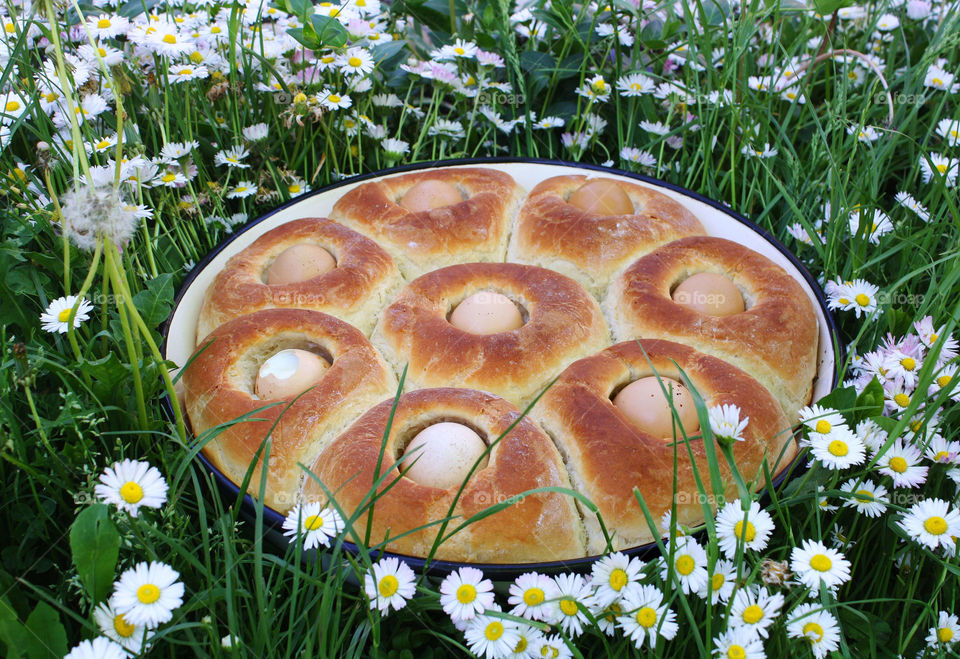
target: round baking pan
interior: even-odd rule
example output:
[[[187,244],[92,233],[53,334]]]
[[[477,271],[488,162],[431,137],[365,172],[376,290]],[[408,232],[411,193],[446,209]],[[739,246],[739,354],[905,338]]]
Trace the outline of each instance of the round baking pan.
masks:
[[[653,188],[682,204],[698,218],[709,235],[730,239],[759,252],[780,266],[800,283],[814,307],[818,317],[819,339],[817,374],[813,384],[813,401],[827,395],[838,383],[838,364],[842,357],[836,324],[828,309],[824,295],[814,278],[791,252],[774,237],[746,218],[721,204],[678,186],[638,174],[600,166],[549,160],[504,157],[483,159],[463,159],[423,162],[352,177],[307,193],[248,223],[207,255],[190,272],[177,294],[173,311],[163,330],[164,343],[162,348],[165,358],[180,367],[187,362],[195,349],[197,320],[205,291],[229,258],[249,245],[262,234],[286,222],[305,217],[326,217],[342,195],[359,184],[408,172],[443,167],[480,166],[507,172],[527,191],[551,176],[578,174],[621,178]],[[569,570],[588,571],[596,556],[551,562],[508,564],[472,564],[496,580],[510,580],[528,570],[550,574]],[[283,515],[264,505],[262,512],[265,538],[278,548],[286,547],[289,539],[282,534]],[[402,559],[419,572],[442,575],[465,564],[460,562],[434,561],[387,552]],[[222,493],[234,501],[239,497],[239,487],[212,465],[201,453],[197,458],[214,476]],[[647,558],[658,550],[655,542],[628,549],[625,553]],[[241,514],[248,519],[253,519],[258,503],[247,493],[243,498]],[[776,475],[773,485],[778,486],[796,467],[796,459]],[[353,543],[343,542],[347,551],[358,552]]]

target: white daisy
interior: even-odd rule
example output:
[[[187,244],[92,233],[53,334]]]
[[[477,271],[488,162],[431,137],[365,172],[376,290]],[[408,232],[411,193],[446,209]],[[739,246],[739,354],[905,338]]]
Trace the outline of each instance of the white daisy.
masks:
[[[227,166],[233,168],[248,168],[250,165],[242,161],[249,155],[249,151],[245,147],[239,146],[235,146],[228,149],[222,150],[217,153],[214,160],[215,164],[219,166]]]
[[[243,127],[242,134],[245,139],[251,142],[259,141],[267,138],[269,133],[269,126],[265,123],[258,123],[244,128]]]
[[[388,138],[381,141],[381,145],[387,157],[395,160],[400,158],[407,153],[409,153],[409,143],[403,140],[392,138]]]
[[[494,602],[493,583],[488,579],[484,579],[482,570],[471,567],[463,567],[458,570],[447,575],[440,586],[440,602],[443,609],[451,618],[455,622],[472,619],[486,609],[493,608]]]
[[[924,499],[911,506],[907,512],[898,524],[910,537],[932,550],[942,546],[945,550],[953,552],[956,544],[955,538],[960,535],[960,512],[950,509],[949,502],[939,499]]]
[[[857,423],[855,433],[860,440],[864,443],[865,447],[874,453],[878,452],[885,444],[888,436],[887,432],[871,419],[865,419]]]
[[[582,575],[573,573],[562,573],[553,578],[556,587],[555,598],[550,609],[550,622],[558,625],[571,637],[579,636],[583,631],[583,625],[589,622],[585,614],[594,604],[591,588]]]
[[[657,161],[655,156],[648,152],[635,147],[624,146],[619,154],[622,159],[645,167],[651,167],[655,166]]]
[[[62,334],[68,332],[72,310],[77,301],[77,296],[69,295],[52,301],[40,317],[42,330],[49,332],[54,332]],[[93,308],[93,304],[81,297],[73,320],[73,327],[77,328],[85,321],[89,319],[89,313]]]
[[[787,632],[789,637],[807,640],[815,657],[819,659],[823,659],[828,653],[838,649],[840,638],[840,632],[838,622],[834,616],[817,605],[809,603],[803,603],[790,613],[787,625]]]
[[[674,577],[679,583],[684,593],[691,593],[696,592],[702,588],[706,582],[708,577],[706,569],[707,559],[705,550],[690,536],[677,539],[676,545],[673,555],[673,569]],[[661,578],[666,581],[669,571],[667,562],[663,560],[661,567]]]
[[[960,144],[960,123],[957,119],[945,118],[939,121],[937,125],[936,131],[938,135],[945,139],[950,147],[954,147]]]
[[[921,486],[926,482],[928,467],[920,464],[922,455],[920,450],[911,444],[905,444],[899,437],[894,443],[878,460],[876,465],[879,472],[892,478],[894,487],[902,487],[913,488]]]
[[[288,514],[283,522],[284,536],[290,537],[290,543],[302,538],[304,551],[320,546],[329,546],[330,540],[340,534],[345,525],[341,516],[333,507],[322,507],[318,501],[295,506]]]
[[[739,590],[734,594],[729,617],[729,624],[733,627],[745,627],[763,638],[767,638],[768,634],[767,629],[777,618],[784,603],[784,596],[779,593],[770,594],[765,587],[750,586]]]
[[[520,639],[520,635],[517,631],[515,622],[504,618],[484,614],[477,616],[470,620],[465,632],[465,637],[470,650],[479,657],[486,657],[490,659],[499,659],[512,653]]]
[[[701,589],[697,591],[697,595],[706,600],[709,587],[711,603],[715,605],[720,602],[726,603],[729,599],[735,586],[736,570],[735,564],[725,559],[718,559],[713,568],[712,572],[708,570],[708,578],[704,583]]]
[[[761,509],[756,501],[751,501],[748,512],[743,510],[741,500],[737,499],[726,504],[716,516],[716,531],[719,547],[729,559],[736,557],[738,544],[743,543],[743,548],[758,551],[762,551],[766,546],[771,533],[774,529],[774,524],[772,518],[768,512]]]
[[[253,181],[245,180],[237,183],[227,194],[227,198],[237,199],[244,198],[255,195],[258,191],[258,187]]]
[[[634,72],[622,76],[616,81],[616,86],[622,96],[628,97],[635,96],[639,96],[652,93],[656,89],[656,85],[654,81],[642,73]]]
[[[802,408],[799,413],[799,421],[809,429],[811,434],[816,433],[827,437],[835,426],[846,426],[846,421],[840,413],[830,408],[825,408],[819,405],[816,404]]]
[[[881,210],[875,209],[871,216],[869,212],[864,213],[859,210],[853,211],[849,217],[849,227],[851,235],[855,236],[859,235],[866,239],[873,244],[879,244],[880,238],[893,230],[894,226],[889,217]]]
[[[812,455],[829,469],[844,469],[853,465],[860,464],[865,459],[865,447],[862,441],[846,426],[836,426],[826,435],[812,433],[809,441]]]
[[[526,659],[537,656],[534,652],[536,648],[540,646],[544,638],[543,632],[536,628],[528,624],[517,623],[515,620],[514,630],[518,637],[517,643],[505,657],[515,657],[519,659]]]
[[[929,222],[930,218],[929,211],[910,194],[902,190],[895,195],[894,200],[900,205],[916,214],[919,218],[925,222]]]
[[[595,605],[602,609],[619,600],[622,596],[628,584],[638,582],[644,565],[643,561],[637,558],[631,558],[620,552],[616,552],[605,556],[593,563],[591,584],[595,589],[594,595]]]
[[[536,645],[531,648],[531,656],[536,657],[542,657],[552,659],[572,659],[573,653],[559,634],[548,636],[544,635]]]
[[[630,586],[621,603],[626,613],[618,621],[620,626],[638,649],[642,648],[645,638],[651,647],[655,647],[658,634],[669,641],[677,635],[678,626],[675,620],[676,614],[663,603],[663,593],[652,585]]]
[[[740,418],[740,410],[738,406],[731,404],[724,404],[711,407],[708,411],[709,422],[712,431],[718,440],[730,442],[737,441],[744,441],[743,433],[749,421],[749,417]]]
[[[884,511],[889,501],[886,497],[887,491],[883,485],[878,485],[869,480],[860,481],[856,478],[852,478],[839,487],[841,491],[854,495],[843,500],[843,505],[847,507],[853,507],[859,512],[871,518],[879,517]]]
[[[349,95],[336,93],[328,88],[324,88],[321,93],[317,95],[315,99],[318,104],[329,110],[345,109],[351,107],[352,101]]]
[[[364,590],[370,601],[370,608],[378,608],[382,613],[386,614],[391,606],[396,610],[403,608],[408,600],[415,594],[415,575],[410,567],[395,557],[385,557],[373,565],[371,571],[366,573],[364,577]]]
[[[732,627],[714,639],[712,654],[722,659],[765,659],[766,655],[763,646],[763,641],[746,627]]]
[[[101,602],[94,611],[94,618],[102,634],[118,644],[125,650],[134,655],[141,654],[148,644],[153,632],[149,630],[143,625],[135,625],[128,622],[124,616],[116,612],[108,602]]]
[[[107,503],[113,504],[126,511],[132,516],[137,517],[140,507],[159,508],[165,503],[168,486],[159,471],[147,462],[126,459],[105,469],[99,478],[100,483],[95,486],[95,495]]]
[[[151,629],[172,619],[172,611],[181,605],[185,587],[179,580],[179,573],[166,564],[159,562],[140,562],[136,566],[125,571],[114,585],[114,591],[110,599],[110,604],[116,612],[122,614],[130,624],[141,625]]]
[[[932,151],[926,158],[923,154],[919,156],[919,163],[923,182],[927,184],[939,177],[943,177],[945,181],[945,186],[949,188],[955,185],[960,165],[958,160]]]
[[[349,49],[339,58],[338,63],[341,71],[346,74],[357,75],[365,75],[371,72],[374,67],[374,60],[369,50],[361,47],[354,47]]]
[[[63,659],[127,659],[128,655],[121,646],[109,639],[104,637],[98,637],[92,640],[86,640],[82,641],[67,654]]]
[[[794,573],[798,582],[808,587],[812,593],[819,593],[821,580],[831,592],[850,579],[850,564],[839,551],[826,547],[821,541],[804,540],[801,547],[794,547],[791,551],[791,569]]]
[[[514,607],[510,610],[511,614],[534,620],[544,621],[549,619],[551,602],[557,595],[556,583],[549,577],[535,572],[521,574],[510,586],[508,604]]]
[[[925,641],[929,644],[934,647],[944,648],[953,646],[960,638],[960,624],[958,624],[958,616],[941,610],[938,615],[938,621],[936,626],[930,629]]]

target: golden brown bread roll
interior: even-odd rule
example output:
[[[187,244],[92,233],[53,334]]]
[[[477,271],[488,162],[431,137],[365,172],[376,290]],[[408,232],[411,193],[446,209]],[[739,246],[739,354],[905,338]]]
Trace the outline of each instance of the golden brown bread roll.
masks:
[[[520,210],[508,250],[508,261],[533,264],[551,269],[576,279],[598,298],[602,296],[611,278],[630,263],[659,246],[682,237],[705,233],[703,227],[693,214],[677,202],[651,188],[615,179],[589,179],[613,182],[626,196],[633,207],[631,214],[603,215],[568,204],[568,199],[588,181],[585,175],[552,177],[538,184],[530,193]]]
[[[709,407],[729,403],[740,407],[740,418],[750,418],[741,441],[735,442],[733,450],[740,473],[757,488],[763,486],[762,465],[765,459],[773,474],[785,467],[796,451],[789,422],[771,394],[749,375],[725,362],[678,343],[657,340],[627,341],[569,365],[531,412],[560,448],[573,486],[596,504],[608,530],[615,535],[613,546],[617,549],[636,546],[654,539],[632,490],[638,487],[657,524],[664,512],[670,509],[673,496],[674,440],[655,437],[640,430],[611,402],[611,396],[628,383],[655,374],[682,382],[674,362],[686,373]],[[678,523],[694,526],[703,522],[703,511],[686,445],[678,433],[676,498]],[[703,439],[690,437],[689,446],[708,494],[713,493]],[[604,551],[605,542],[595,516],[585,514],[589,555]],[[723,456],[719,456],[726,497],[737,498],[736,489]]]
[[[493,504],[510,501],[529,490],[548,486],[568,488],[569,484],[560,456],[550,439],[528,417],[517,421],[522,412],[507,401],[485,392],[466,389],[440,388],[418,390],[401,395],[384,449],[381,473],[391,472],[383,483],[373,509],[371,546],[381,542],[387,537],[394,538],[386,547],[392,551],[420,557],[428,555],[440,527],[429,523],[449,517],[459,486],[443,489],[416,483],[393,467],[411,438],[422,429],[439,421],[457,421],[477,430],[488,446],[517,422],[490,452],[487,466],[471,474],[452,512],[457,516],[446,528],[447,535],[461,523]],[[434,557],[439,559],[491,563],[531,562],[566,559],[584,556],[584,531],[572,496],[559,493],[540,493],[516,499],[516,503],[465,528],[442,544]],[[349,516],[363,503],[374,485],[374,474],[394,400],[388,400],[368,411],[325,449],[311,470]],[[327,500],[323,489],[311,478],[304,485],[304,500]],[[368,521],[366,510],[353,525],[362,534]]]
[[[325,218],[305,218],[285,223],[267,232],[230,259],[206,292],[198,323],[197,340],[201,339],[223,323],[244,314],[267,308],[301,308],[330,313],[347,321],[369,334],[376,320],[377,314],[403,282],[390,255],[373,241],[359,233]],[[276,258],[289,248],[297,245],[317,245],[327,250],[336,260],[336,268],[305,281],[275,285],[266,284],[267,272]]]
[[[271,429],[269,464],[264,503],[283,513],[294,504],[305,475],[297,463],[312,464],[323,448],[345,427],[374,404],[396,393],[396,381],[390,370],[360,331],[333,316],[315,311],[287,309],[267,309],[233,319],[218,328],[206,338],[183,375],[187,411],[195,436],[250,413],[250,418],[221,430],[203,449],[209,460],[235,483],[239,484]],[[296,399],[288,398],[266,409],[260,408],[279,401],[260,400],[254,388],[261,364],[282,349],[300,348],[323,356],[330,364],[314,386]],[[255,497],[259,491],[262,459],[253,473],[249,490]]]
[[[336,201],[331,215],[334,219],[376,240],[394,256],[405,276],[411,279],[425,272],[451,264],[473,261],[503,261],[509,233],[524,193],[511,176],[497,170],[468,167],[457,167],[410,173],[361,184]],[[458,203],[420,212],[411,212],[401,205],[404,195],[412,188],[426,181],[433,181],[450,184],[465,198]]]
[[[412,388],[451,386],[480,389],[492,392],[523,408],[566,364],[609,345],[609,334],[596,301],[572,279],[543,268],[509,263],[471,263],[446,267],[421,276],[405,287],[382,315],[371,340],[399,373],[408,362],[407,385]],[[454,308],[467,297],[477,292],[495,292],[504,295],[522,308],[526,322],[518,329],[487,335],[467,333],[447,321]]]
[[[791,421],[796,420],[799,409],[809,402],[817,369],[818,325],[812,304],[800,284],[779,266],[760,254],[735,242],[715,237],[689,237],[664,246],[632,263],[611,285],[603,306],[615,339],[621,341],[639,337],[674,340],[725,360],[750,374],[774,395]],[[699,312],[675,301],[671,296],[677,286],[691,275],[703,272],[717,273],[731,280],[744,297],[746,311],[719,317]]]

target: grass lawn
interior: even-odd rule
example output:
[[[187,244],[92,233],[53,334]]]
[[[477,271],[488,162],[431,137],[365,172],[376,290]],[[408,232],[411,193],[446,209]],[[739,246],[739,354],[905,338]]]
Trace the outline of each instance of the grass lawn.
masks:
[[[5,0],[0,7],[0,218],[0,561],[0,653],[7,657],[236,656],[579,656],[955,656],[960,649],[960,498],[956,323],[960,320],[960,101],[960,3],[956,0],[882,0],[854,6],[845,0],[642,2],[376,0],[227,2],[216,0]],[[746,492],[725,511],[751,528],[738,543],[721,516],[702,534],[668,544],[669,564],[607,556],[588,574],[530,578],[490,595],[483,575],[420,578],[405,567],[343,552],[343,532],[330,515],[285,547],[262,542],[262,507],[253,520],[241,520],[238,502],[220,497],[181,415],[167,415],[163,401],[174,385],[159,350],[175,292],[194,265],[241,226],[291,198],[346,177],[419,161],[497,156],[534,157],[603,165],[657,177],[715,199],[751,219],[790,248],[821,283],[845,343],[839,387],[796,419],[806,466],[757,506]],[[479,592],[476,617],[443,594],[463,581]],[[514,606],[534,586],[558,600],[540,613]],[[302,542],[329,543],[330,568],[303,556]],[[620,569],[630,583],[610,601],[610,573]]]

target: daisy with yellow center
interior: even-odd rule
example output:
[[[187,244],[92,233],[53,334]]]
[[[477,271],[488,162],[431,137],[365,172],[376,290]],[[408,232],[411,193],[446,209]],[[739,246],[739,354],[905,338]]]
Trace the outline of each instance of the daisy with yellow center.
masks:
[[[809,643],[814,655],[817,659],[823,659],[828,653],[838,649],[840,637],[838,621],[831,614],[814,604],[804,603],[792,611],[787,626],[787,634],[792,638],[804,639]]]
[[[722,659],[763,659],[766,655],[763,648],[762,640],[745,627],[732,627],[724,633],[714,639],[714,648],[713,655]]]
[[[158,562],[142,562],[124,572],[114,586],[114,592],[109,602],[116,613],[122,614],[127,624],[142,626],[151,629],[172,619],[172,611],[181,605],[185,587],[178,580],[180,575],[168,565]]]
[[[676,614],[663,603],[663,593],[652,585],[636,585],[630,587],[623,597],[622,604],[625,614],[619,618],[618,624],[638,649],[642,649],[645,639],[651,647],[656,647],[658,635],[669,641],[677,635],[678,626],[675,620]]]
[[[897,524],[908,536],[932,550],[941,547],[951,553],[956,549],[956,537],[960,535],[960,512],[950,509],[950,503],[940,499],[924,499],[913,505]]]
[[[168,486],[159,471],[147,462],[126,459],[105,469],[99,478],[99,482],[95,487],[95,493],[98,498],[107,503],[117,505],[120,509],[125,510],[133,517],[137,517],[141,507],[158,508],[165,504]]]
[[[59,298],[50,303],[47,308],[40,316],[41,326],[44,331],[63,334],[69,330],[71,314],[73,318],[72,324],[74,328],[78,328],[85,321],[89,319],[89,314],[94,306],[84,298],[80,298],[78,304],[78,298],[73,295]],[[72,309],[77,306],[75,314]]]
[[[489,579],[485,579],[481,570],[471,567],[464,567],[447,575],[440,586],[440,602],[443,609],[450,617],[454,623],[470,620],[485,610],[494,606],[493,584]]]
[[[589,622],[584,612],[594,606],[592,590],[581,574],[560,574],[554,578],[555,590],[554,600],[551,609],[550,621],[558,625],[571,637],[579,636],[583,631],[583,625]]]
[[[370,602],[370,608],[377,608],[385,615],[391,607],[395,610],[403,608],[408,600],[415,594],[415,576],[410,567],[395,557],[386,557],[373,565],[371,570],[364,575],[364,590]]]
[[[743,510],[742,501],[738,499],[726,504],[719,512],[716,519],[716,530],[719,547],[729,559],[733,559],[737,553],[738,545],[742,545],[745,549],[761,551],[766,547],[770,535],[774,529],[774,524],[771,516],[754,501],[750,503],[747,511]]]
[[[469,648],[477,657],[506,657],[516,648],[520,641],[521,637],[517,630],[517,623],[511,620],[491,615],[484,614],[472,618],[467,624],[465,636]]]
[[[509,612],[513,615],[522,616],[528,619],[544,621],[550,619],[552,602],[557,596],[556,584],[550,577],[534,572],[521,574],[510,586],[508,604],[513,607]]]
[[[675,549],[672,556],[673,578],[678,582],[684,593],[691,593],[699,591],[708,579],[706,568],[707,562],[707,556],[705,551],[694,538],[688,536],[677,538]],[[661,566],[661,578],[666,580],[670,572],[670,565],[665,560]]]
[[[730,611],[729,621],[730,627],[744,627],[763,638],[768,638],[768,628],[777,618],[784,603],[784,596],[779,593],[770,594],[765,587],[750,586],[737,591],[734,595]]]
[[[628,557],[620,551],[605,556],[593,563],[591,584],[595,587],[594,597],[597,608],[605,608],[618,601],[626,591],[628,585],[639,581],[644,564],[640,559]]]
[[[134,655],[138,655],[142,653],[154,633],[142,625],[135,625],[128,621],[124,615],[116,612],[108,602],[102,602],[94,611],[94,618],[102,634],[115,642]]]
[[[704,599],[710,598],[711,602],[715,605],[721,602],[726,603],[732,594],[736,577],[736,566],[730,561],[720,558],[713,566],[712,571],[708,571],[708,578],[701,589],[697,591],[697,595]]]
[[[331,540],[341,533],[345,525],[341,516],[333,507],[322,507],[318,501],[295,506],[288,514],[283,523],[284,535],[290,537],[290,543],[302,538],[304,551],[320,546],[329,546]]]
[[[925,641],[934,648],[952,648],[960,639],[960,623],[958,623],[958,616],[945,611],[939,611],[936,627],[930,628]]]
[[[791,569],[795,574],[797,581],[808,587],[812,593],[818,593],[822,581],[829,591],[835,591],[837,587],[850,579],[850,564],[839,551],[826,547],[821,541],[804,540],[801,547],[794,547],[791,552]]]

